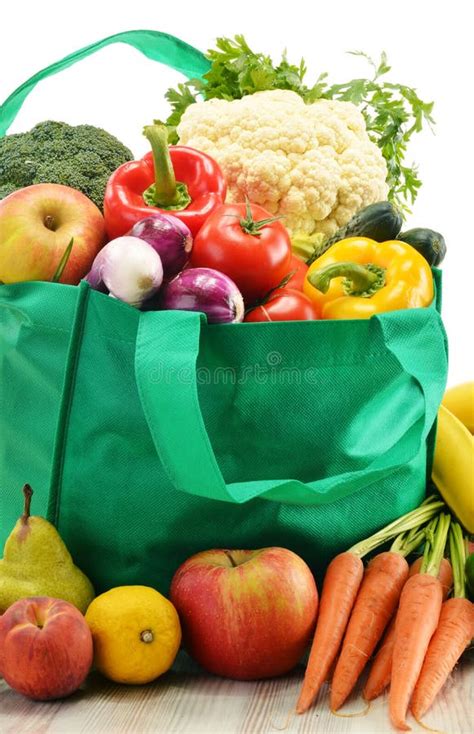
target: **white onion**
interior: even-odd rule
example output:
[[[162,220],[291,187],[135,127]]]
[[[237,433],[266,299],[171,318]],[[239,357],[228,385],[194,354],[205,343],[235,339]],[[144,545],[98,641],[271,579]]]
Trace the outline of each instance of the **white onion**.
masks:
[[[129,236],[123,236],[109,242],[98,254],[95,259],[90,272],[85,278],[94,289],[107,292],[111,296],[137,307],[157,292],[163,282],[163,269],[160,257],[152,246],[137,237]]]

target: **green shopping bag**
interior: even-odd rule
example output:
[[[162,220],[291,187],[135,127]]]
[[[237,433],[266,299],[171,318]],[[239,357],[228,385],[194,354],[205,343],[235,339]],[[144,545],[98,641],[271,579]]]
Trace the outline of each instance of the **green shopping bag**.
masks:
[[[418,504],[424,494],[431,456],[436,413],[445,387],[447,365],[446,338],[439,312],[440,274],[435,272],[438,302],[427,308],[392,312],[361,320],[208,325],[203,315],[187,312],[140,312],[81,283],[79,287],[40,282],[0,286],[0,543],[5,539],[20,511],[22,483],[29,481],[35,489],[34,513],[45,514],[56,524],[79,566],[90,576],[98,591],[118,584],[145,583],[166,592],[174,570],[189,554],[212,547],[260,547],[279,544],[298,552],[318,573],[333,555]],[[40,77],[56,71],[112,41],[127,41],[151,57],[194,77],[205,72],[207,62],[201,54],[174,38],[146,30],[118,35],[76,53],[31,79],[0,108],[0,128],[4,133],[26,95]]]

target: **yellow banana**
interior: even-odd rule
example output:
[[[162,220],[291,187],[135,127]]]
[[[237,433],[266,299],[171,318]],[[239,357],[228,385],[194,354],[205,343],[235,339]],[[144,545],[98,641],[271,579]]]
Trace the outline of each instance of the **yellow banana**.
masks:
[[[474,382],[467,382],[448,389],[443,397],[442,404],[461,421],[472,434],[474,434]]]
[[[441,404],[438,416],[438,425],[432,476],[433,481],[446,502],[468,532],[474,533],[474,438],[461,421]]]

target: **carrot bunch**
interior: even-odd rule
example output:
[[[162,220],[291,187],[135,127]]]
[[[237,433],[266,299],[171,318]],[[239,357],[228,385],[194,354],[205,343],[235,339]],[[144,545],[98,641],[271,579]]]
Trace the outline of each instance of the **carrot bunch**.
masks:
[[[370,701],[381,695],[390,684],[391,679],[392,659],[395,636],[395,628],[396,614],[392,619],[388,627],[384,637],[372,664],[363,692],[363,696],[365,700]],[[453,575],[451,563],[444,557],[440,566],[439,577],[443,590],[443,600],[447,598],[451,589],[453,581]],[[419,572],[423,561],[423,557],[418,557],[410,566],[409,578]]]
[[[336,659],[342,644],[342,648],[333,678],[331,694],[331,708],[338,709],[348,696],[376,646],[397,605],[401,590],[408,576],[408,564],[403,556],[416,548],[425,536],[419,531],[408,546],[401,552],[383,553],[373,559],[364,571],[363,557],[388,541],[408,531],[417,530],[429,521],[444,506],[443,501],[429,498],[420,507],[395,521],[366,540],[334,558],[328,567],[323,585],[316,629],[303,684],[296,708],[297,713],[303,713],[310,708]]]
[[[405,719],[411,702],[412,715],[419,719],[430,706],[460,656],[474,635],[474,605],[465,598],[464,585],[465,544],[460,526],[441,510],[447,509],[441,500],[429,497],[418,509],[404,516],[369,538],[333,559],[327,571],[322,590],[317,627],[296,711],[302,713],[309,709],[335,663],[330,695],[331,710],[335,711],[343,705],[386,631],[384,639],[374,660],[364,691],[366,701],[379,696],[390,684],[389,707],[392,722],[398,729],[409,729]],[[390,550],[375,555],[364,570],[362,557],[394,538]],[[409,567],[406,557],[424,543],[424,555]],[[449,535],[451,563],[443,556]],[[454,576],[454,597],[447,600]]]

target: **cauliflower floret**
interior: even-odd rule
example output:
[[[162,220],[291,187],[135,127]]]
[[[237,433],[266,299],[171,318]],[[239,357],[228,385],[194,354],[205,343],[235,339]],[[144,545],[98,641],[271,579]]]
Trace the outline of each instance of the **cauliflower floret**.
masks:
[[[246,196],[272,213],[283,215],[286,226],[293,235],[332,234],[360,209],[371,203],[385,199],[388,193],[386,164],[379,148],[369,139],[362,114],[351,102],[322,100],[306,105],[299,95],[289,90],[261,91],[233,101],[215,99],[190,105],[185,112],[178,127],[180,142],[206,152],[220,164],[228,182],[228,202],[243,201]]]

